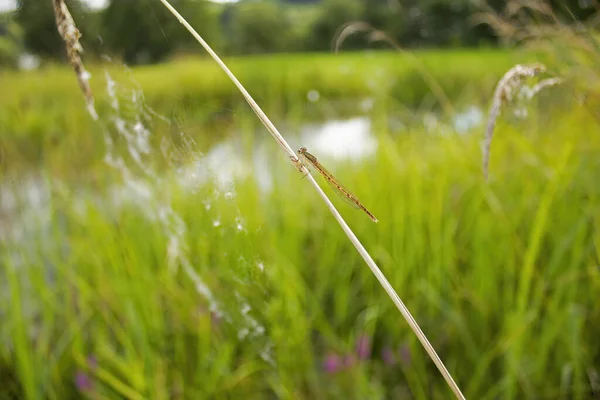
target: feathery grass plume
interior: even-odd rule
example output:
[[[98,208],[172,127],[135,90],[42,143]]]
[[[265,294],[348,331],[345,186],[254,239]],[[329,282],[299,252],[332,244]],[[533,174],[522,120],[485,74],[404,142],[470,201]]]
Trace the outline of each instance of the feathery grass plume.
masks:
[[[542,51],[547,57],[546,64],[558,77],[541,81],[526,94],[528,98],[535,96],[542,90],[558,84],[563,84],[568,88],[576,102],[581,105],[600,123],[600,113],[597,101],[600,96],[600,37],[597,33],[597,26],[600,21],[600,9],[583,21],[579,21],[571,14],[572,22],[565,22],[565,17],[560,18],[554,11],[551,3],[546,0],[509,0],[502,12],[496,12],[490,7],[472,17],[475,22],[488,24],[507,43],[519,44],[537,52]],[[500,110],[495,97],[487,128],[484,155],[484,174],[487,180],[488,169],[489,149],[494,124]]]
[[[563,83],[565,81],[561,78],[555,77],[553,78],[548,78],[543,80],[539,82],[531,88],[531,89],[527,94],[527,99],[531,99],[541,92],[543,90],[550,87]]]
[[[454,114],[454,109],[450,100],[441,86],[416,56],[410,52],[405,51],[397,42],[384,32],[373,27],[367,23],[362,21],[354,21],[344,24],[336,35],[334,41],[334,53],[338,53],[343,42],[350,36],[357,33],[365,32],[369,32],[368,38],[369,42],[382,42],[387,43],[403,54],[409,56],[413,62],[417,65],[417,70],[425,81],[444,110],[447,116]]]
[[[528,29],[535,25],[534,20],[539,21],[546,20],[555,23],[559,23],[549,4],[543,0],[509,0],[506,4],[503,12],[498,12],[492,7],[484,2],[482,6],[483,11],[472,14],[469,19],[473,24],[486,24],[491,26],[499,35],[500,39],[509,42],[516,38],[523,39],[523,28],[528,27]]]
[[[485,179],[488,179],[489,171],[489,162],[493,132],[498,118],[504,105],[509,103],[513,100],[513,96],[516,90],[520,88],[525,78],[532,77],[544,72],[546,68],[543,64],[521,65],[517,64],[512,68],[502,77],[498,83],[494,93],[492,104],[490,108],[483,147],[483,172]],[[538,91],[544,88],[542,86]]]
[[[298,170],[304,174],[328,207],[339,224],[393,302],[405,319],[429,355],[457,398],[461,399],[465,398],[457,385],[433,347],[411,314],[380,269],[352,231],[324,192],[309,171],[266,115],[235,76],[206,42],[175,8],[166,0],[160,0],[164,5],[203,47],[237,87],[258,117],[282,148],[287,152],[292,163]]]
[[[73,19],[66,5],[63,0],[53,0],[56,23],[59,34],[65,42],[68,59],[75,71],[81,89],[85,97],[90,113],[97,119],[93,106],[94,100],[89,82],[90,74],[86,71],[79,53],[83,53],[83,48],[79,41],[81,34],[77,28]]]
[[[547,0],[509,0],[503,11],[498,12],[489,7],[474,15],[472,21],[489,25],[506,44],[520,44],[525,48],[544,53],[547,57],[545,64],[558,75],[564,78],[563,83],[577,103],[581,104],[600,124],[600,108],[598,102],[600,95],[600,36],[597,29],[600,22],[600,7],[583,20],[578,20],[571,14],[567,17],[560,17],[555,14],[551,2]]]

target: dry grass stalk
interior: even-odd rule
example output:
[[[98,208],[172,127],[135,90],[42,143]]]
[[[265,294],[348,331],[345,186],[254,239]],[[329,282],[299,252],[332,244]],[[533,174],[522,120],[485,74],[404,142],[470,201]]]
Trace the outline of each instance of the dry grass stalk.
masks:
[[[542,16],[547,17],[557,22],[556,16],[555,15],[550,4],[543,0],[512,0],[507,2],[504,13],[508,17],[518,16],[523,10],[531,14],[529,15],[538,15]]]
[[[538,94],[543,90],[550,87],[563,83],[563,79],[556,77],[552,78],[548,78],[541,81],[535,85],[533,87],[529,93],[528,94],[528,99],[530,99],[534,97]]]
[[[338,53],[343,42],[350,36],[357,33],[368,32],[369,34],[368,38],[370,42],[383,42],[390,45],[403,54],[409,56],[416,65],[419,72],[428,85],[434,95],[443,108],[447,115],[451,115],[455,112],[452,104],[441,86],[432,75],[428,73],[427,69],[415,55],[406,51],[394,40],[384,32],[373,27],[367,23],[362,21],[355,21],[344,24],[335,37],[334,44],[334,53]]]
[[[545,71],[546,67],[541,64],[533,64],[531,65],[517,65],[512,68],[500,79],[495,90],[492,104],[490,108],[483,147],[483,173],[486,180],[488,178],[489,170],[489,162],[492,138],[497,119],[501,112],[502,107],[506,104],[510,103],[513,99],[514,93],[519,89],[526,78],[535,76]],[[538,91],[544,89],[541,86]],[[548,83],[546,86],[550,86]]]
[[[403,316],[429,355],[457,398],[461,399],[465,398],[433,347],[411,314],[380,269],[352,231],[332,203],[305,166],[301,163],[298,157],[262,110],[235,76],[206,42],[167,0],[160,0],[163,4],[203,47],[237,87],[261,121],[279,144],[288,155],[294,166],[304,174],[328,207],[339,224],[391,299]]]
[[[65,42],[68,59],[75,71],[79,85],[85,97],[89,109],[93,111],[93,104],[94,100],[89,82],[90,75],[86,70],[84,66],[80,54],[84,51],[79,41],[81,34],[77,28],[73,19],[66,5],[63,0],[53,0],[56,23],[59,33]]]
[[[544,0],[508,0],[502,13],[498,13],[488,4],[483,4],[483,11],[478,13],[474,13],[470,18],[472,22],[489,24],[500,34],[501,38],[509,39],[524,27],[529,27],[537,25],[532,20],[546,20],[556,24],[560,23],[553,12],[552,7]]]
[[[525,94],[530,99],[546,88],[568,81],[567,87],[576,101],[585,107],[596,120],[600,123],[600,113],[595,106],[589,107],[583,99],[599,97],[600,87],[594,83],[600,80],[599,58],[600,38],[596,32],[596,26],[600,21],[600,11],[593,14],[585,21],[577,21],[573,15],[571,24],[564,22],[555,14],[552,3],[547,0],[509,0],[502,12],[496,12],[490,7],[484,12],[476,15],[475,19],[479,22],[489,24],[505,42],[523,45],[532,49],[546,53],[554,63],[551,68],[562,78],[552,78],[541,81]],[[484,146],[484,159],[483,166],[485,178],[487,179],[491,140],[495,124],[504,100],[500,98],[502,90],[497,90],[490,112]]]
[[[586,99],[599,99],[600,87],[600,67],[600,36],[597,32],[597,28],[600,23],[600,8],[596,7],[596,12],[592,13],[585,20],[579,21],[572,14],[568,18],[570,22],[558,17],[554,11],[555,3],[548,0],[509,0],[502,12],[497,12],[490,7],[486,7],[482,13],[477,14],[474,18],[477,22],[487,24],[495,30],[504,42],[514,44],[521,44],[536,51],[541,51],[550,56],[551,68],[570,83],[564,86],[570,90],[572,97],[587,110],[596,121],[600,124],[600,114],[596,103],[588,104]]]

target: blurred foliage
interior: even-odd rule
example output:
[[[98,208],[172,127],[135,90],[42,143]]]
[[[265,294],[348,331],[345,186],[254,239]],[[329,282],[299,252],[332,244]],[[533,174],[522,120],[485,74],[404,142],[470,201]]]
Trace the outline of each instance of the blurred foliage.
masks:
[[[524,1],[416,0],[316,0],[309,1],[273,0],[241,0],[236,3],[220,4],[204,0],[173,0],[172,3],[180,12],[216,50],[232,55],[278,52],[317,51],[332,51],[332,43],[344,24],[354,21],[363,21],[384,32],[403,47],[456,47],[494,45],[504,36],[487,24],[472,18],[474,14],[481,13],[492,15],[499,13],[510,18],[518,7],[533,9],[549,9],[556,18],[565,22],[585,20],[593,15],[599,5],[593,1]],[[158,0],[111,0],[106,8],[101,10],[90,10],[79,0],[67,0],[83,37],[83,43],[88,55],[107,54],[118,56],[130,64],[158,62],[176,54],[202,51],[189,34]],[[54,25],[51,1],[19,0],[20,9],[16,14],[16,19],[23,29],[23,45],[29,51],[44,57],[62,58],[63,50]],[[343,49],[375,47],[364,35],[352,35],[344,44]],[[533,24],[541,23],[539,16],[533,13],[528,16],[528,21]],[[0,21],[0,34],[5,24]]]
[[[129,89],[138,87],[120,67],[110,71],[121,101],[115,111],[109,98],[98,97],[99,125],[87,116],[68,66],[0,75],[0,129],[6,167],[0,169],[2,217],[0,255],[0,398],[39,399],[103,398],[110,399],[448,399],[452,397],[437,370],[325,206],[271,140],[252,111],[240,105],[224,110],[210,101],[224,95],[244,101],[210,60],[180,60],[166,65],[130,68],[145,96],[132,96]],[[371,109],[361,113],[370,120],[378,145],[373,155],[353,162],[314,152],[382,221],[377,225],[338,199],[331,198],[411,310],[468,399],[591,399],[600,362],[599,322],[600,192],[600,126],[558,86],[529,103],[525,120],[506,109],[494,142],[490,182],[481,179],[479,128],[460,134],[443,118],[433,118],[424,100],[419,113],[405,112],[408,97],[427,92],[403,54],[356,54],[244,57],[230,66],[277,121],[286,121],[286,137],[312,119],[315,107],[332,116],[333,95],[374,99]],[[489,52],[435,51],[421,57],[452,99],[463,98],[463,104],[480,104],[482,99],[464,94],[466,84],[477,85],[472,93],[488,98],[506,66],[516,60]],[[232,191],[204,180],[203,163],[221,151],[212,141],[240,149],[217,165],[227,170],[233,162],[249,160]],[[219,128],[201,122],[203,105],[233,116]],[[148,129],[149,152],[131,152],[137,142],[140,120]],[[116,154],[129,167],[127,176],[105,164],[107,154]],[[94,65],[92,84],[99,93],[106,90],[102,70]],[[196,144],[163,147],[181,137],[183,130]],[[111,127],[114,151],[104,144],[104,127]],[[261,170],[269,171],[270,191],[261,188]],[[306,99],[310,88],[322,94],[316,105]],[[148,105],[168,120],[146,117]],[[282,113],[273,112],[283,98],[289,102]],[[117,120],[126,123],[127,132],[116,134]],[[357,351],[366,336],[369,351]],[[197,170],[199,180],[185,178]]]
[[[108,125],[124,120],[136,128],[147,105],[168,118],[153,121],[145,171],[122,176],[105,165],[104,124],[94,124],[85,112],[70,68],[52,67],[31,73],[0,73],[0,179],[4,184],[1,197],[9,212],[3,213],[0,247],[0,398],[336,398],[449,398],[448,390],[432,363],[330,215],[282,154],[267,158],[275,190],[263,192],[252,178],[238,181],[234,193],[210,185],[196,186],[179,175],[197,154],[168,158],[161,147],[185,131],[193,135],[193,151],[202,151],[231,131],[245,155],[261,154],[256,132],[265,132],[239,95],[210,60],[180,60],[166,65],[131,69],[143,92],[144,105],[124,101],[115,115],[99,65],[90,65],[99,114]],[[571,88],[562,86],[530,103],[526,120],[508,111],[498,127],[492,160],[492,181],[480,180],[480,135],[459,133],[432,109],[431,91],[405,54],[380,52],[317,56],[313,54],[233,59],[229,66],[268,111],[294,128],[312,119],[317,110],[332,118],[335,101],[342,97],[373,100],[371,109],[361,111],[373,124],[379,144],[373,159],[334,163],[331,168],[381,218],[378,226],[348,207],[340,209],[408,305],[468,398],[590,398],[596,393],[600,348],[598,339],[600,273],[599,140],[597,119],[569,96]],[[313,48],[327,50],[341,20],[360,17],[391,34],[403,45],[464,45],[485,38],[446,21],[446,10],[460,21],[463,2],[420,1],[393,8],[394,1],[357,3],[348,8],[329,0],[323,4],[207,6],[205,15],[190,1],[177,4],[198,30],[206,29],[232,53]],[[191,40],[155,3],[114,0],[120,4],[75,20],[93,31],[109,23],[116,31],[105,37],[102,50],[139,63],[157,61],[188,48]],[[500,51],[419,52],[419,57],[454,104],[486,104],[499,76],[516,61]],[[547,53],[554,68],[577,66],[588,87],[597,84],[597,38],[582,38],[566,28],[546,37],[556,51]],[[116,153],[124,158],[140,154],[130,151],[132,132],[116,137]],[[517,17],[535,21],[525,33],[539,35],[539,15],[526,10]],[[369,338],[369,355],[362,358],[357,350],[360,337]],[[303,6],[310,21],[284,17]],[[111,75],[122,87],[130,75],[110,69]],[[325,361],[342,356],[344,365],[332,371]],[[149,35],[131,48],[122,47],[136,35]],[[216,113],[232,117],[215,130]],[[244,49],[230,45],[251,32]],[[306,101],[309,90],[320,94],[316,105]],[[360,47],[359,34],[343,48]],[[511,17],[499,5],[500,23]],[[426,112],[408,117],[407,106]],[[210,26],[232,29],[224,37]],[[58,49],[37,53],[60,58]],[[125,90],[122,98],[141,99]],[[267,37],[279,27],[279,38]],[[280,23],[301,24],[301,30]]]
[[[228,47],[231,53],[242,54],[286,51],[294,38],[290,36],[287,28],[292,22],[287,17],[282,6],[274,2],[256,2],[242,2],[240,5],[230,6],[230,15],[225,27],[229,37],[236,38],[236,40],[231,40]]]
[[[21,47],[23,32],[19,24],[13,21],[8,21],[1,32],[0,39],[0,65],[6,65],[12,67],[16,67],[17,65]]]
[[[320,13],[317,19],[312,26],[312,31],[310,39],[311,47],[316,50],[330,50],[332,47],[332,42],[342,26],[349,22],[359,20],[363,11],[360,2],[356,0],[325,0]],[[353,47],[354,40],[349,40],[346,47]]]
[[[183,49],[194,39],[160,2],[151,0],[110,1],[107,8],[101,12],[102,20],[102,28],[101,35],[104,40],[106,47],[105,51],[117,53],[128,63],[132,64],[157,62],[163,59],[177,49]],[[170,3],[182,13],[197,30],[211,43],[219,40],[219,33],[217,16],[209,10],[209,3],[203,1],[175,0]]]
[[[281,54],[264,57],[249,57],[229,58],[228,65],[231,70],[260,103],[261,107],[270,115],[303,113],[315,120],[346,116],[357,112],[353,101],[347,108],[344,99],[388,98],[402,104],[395,112],[401,112],[403,107],[440,109],[440,105],[420,72],[424,67],[452,102],[460,102],[462,98],[479,103],[487,101],[499,77],[516,62],[530,62],[530,55],[516,55],[502,50],[442,51],[420,51],[418,64],[410,56],[393,51],[373,53],[351,52],[336,55],[319,53]],[[0,137],[0,146],[17,154],[26,154],[29,160],[64,163],[68,162],[76,174],[80,165],[91,163],[88,151],[75,151],[66,160],[57,148],[92,149],[103,151],[104,145],[95,132],[94,124],[81,103],[80,90],[70,68],[54,65],[37,72],[8,72],[0,75],[0,87],[11,95],[0,96],[0,132],[11,132],[5,137]],[[194,137],[197,141],[221,139],[219,132],[228,132],[239,111],[247,108],[246,102],[211,59],[187,58],[160,65],[132,67],[131,71],[135,79],[144,89],[144,98],[147,104],[169,118],[181,121],[192,131],[203,125],[211,135]],[[105,66],[113,76],[119,72],[110,65],[92,65],[88,66],[92,77],[90,83],[96,98],[98,112],[106,112],[111,106],[106,90]],[[306,104],[307,94],[312,91],[319,93],[319,102]],[[102,154],[95,153],[94,160],[102,161]],[[19,162],[10,169],[23,167]]]

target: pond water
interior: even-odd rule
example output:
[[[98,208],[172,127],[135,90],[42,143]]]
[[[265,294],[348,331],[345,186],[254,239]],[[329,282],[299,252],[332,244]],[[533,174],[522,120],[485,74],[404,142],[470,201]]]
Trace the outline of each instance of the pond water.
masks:
[[[379,144],[370,117],[362,115],[343,119],[333,119],[322,122],[308,123],[300,127],[296,134],[287,139],[293,148],[307,147],[311,153],[326,161],[329,165],[338,161],[360,161],[375,155]],[[233,184],[234,180],[247,178],[253,170],[254,176],[262,190],[270,190],[272,179],[265,147],[258,144],[250,159],[237,139],[229,139],[215,145],[206,155],[191,165],[185,167],[180,177],[183,186],[188,187],[204,183],[213,178],[223,188]],[[430,133],[453,132],[463,134],[476,131],[479,135],[485,118],[483,111],[478,106],[469,106],[453,117],[449,124],[435,113],[424,113],[421,117],[422,126]],[[408,126],[395,118],[389,121],[390,129],[401,132]]]
[[[204,155],[196,158],[191,164],[181,167],[176,175],[180,185],[185,188],[196,188],[211,181],[216,183],[224,191],[230,190],[235,180],[246,179],[252,174],[262,191],[269,192],[272,188],[273,177],[266,146],[259,143],[252,155],[248,155],[237,139],[232,138],[216,144]],[[288,140],[295,149],[304,146],[330,166],[338,161],[352,161],[359,162],[376,154],[378,143],[371,119],[363,114],[353,117],[304,124]],[[51,201],[50,185],[47,181],[33,173],[16,179],[0,181],[0,240],[6,239],[8,234],[19,241],[25,238],[27,232],[32,233],[32,223],[39,234],[40,223],[44,227],[44,221],[49,220]],[[425,130],[432,133],[455,132],[461,134],[472,132],[480,134],[484,120],[484,112],[478,106],[467,106],[447,123],[440,116],[433,113],[424,113],[416,118]],[[109,208],[119,208],[122,204],[138,203],[143,204],[151,198],[155,189],[146,176],[128,176],[124,184],[115,186],[109,190],[110,198],[103,200]],[[147,130],[139,129],[139,121],[128,134],[128,141],[136,141],[147,147],[147,140],[137,140],[136,136],[149,134]],[[389,121],[389,129],[401,133],[409,125],[396,117]],[[124,131],[123,121],[118,121],[119,130]],[[82,204],[74,204],[75,209],[84,207]],[[139,155],[135,149],[131,149],[138,159]],[[264,140],[272,140],[269,136]]]

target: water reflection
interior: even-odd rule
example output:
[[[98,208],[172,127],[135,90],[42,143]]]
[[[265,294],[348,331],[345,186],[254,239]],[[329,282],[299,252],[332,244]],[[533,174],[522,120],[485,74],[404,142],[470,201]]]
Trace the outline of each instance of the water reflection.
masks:
[[[453,125],[455,130],[459,133],[466,133],[473,129],[482,125],[484,119],[484,115],[480,107],[472,105],[462,112],[456,114],[453,119]]]
[[[244,149],[239,140],[231,139],[215,145],[206,155],[196,158],[194,162],[176,171],[177,184],[182,188],[194,192],[199,188],[212,182],[224,193],[235,193],[235,181],[253,178],[262,192],[267,193],[273,189],[273,171],[271,147],[266,145],[270,137],[266,137],[250,153]],[[344,160],[360,161],[376,154],[378,143],[373,131],[372,120],[365,115],[352,118],[328,120],[322,123],[311,123],[303,125],[295,136],[290,137],[289,141],[296,147],[306,146],[309,151],[329,164]],[[46,181],[38,177],[0,183],[0,240],[12,239],[19,243],[34,230],[47,225],[51,211],[48,206],[51,193]],[[425,113],[415,120],[430,133],[456,132],[460,134],[477,133],[484,120],[484,114],[479,107],[470,106],[455,115],[447,122],[434,113]],[[131,176],[122,184],[116,184],[110,189],[108,198],[103,200],[93,197],[109,211],[115,212],[128,204],[138,204],[143,207],[156,195],[152,182],[144,179],[137,179]],[[388,121],[390,131],[397,133],[404,131],[411,123],[410,119],[395,116]]]
[[[250,158],[236,139],[231,139],[216,145],[203,157],[183,170],[180,176],[181,185],[188,188],[201,186],[211,180],[222,190],[229,190],[236,181],[246,179],[252,175],[262,192],[269,192],[273,186],[271,158],[265,145],[260,143],[253,151]],[[359,161],[374,155],[378,147],[378,142],[374,134],[371,119],[365,115],[352,118],[330,120],[320,123],[311,123],[303,125],[296,136],[287,139],[297,147],[304,146],[317,157],[334,161],[350,160]],[[456,114],[448,123],[443,121],[440,116],[432,112],[421,114],[421,124],[428,133],[455,132],[461,134],[465,134],[479,127],[483,123],[484,115],[479,107],[469,106],[463,111]],[[404,130],[410,122],[390,118],[389,127],[392,132]]]
[[[206,155],[182,170],[179,178],[181,186],[186,188],[197,187],[206,183],[211,179],[223,191],[230,189],[236,180],[246,179],[252,174],[262,192],[269,192],[273,188],[272,166],[268,161],[272,158],[266,152],[270,151],[266,145],[262,144],[253,149],[251,158],[236,139],[230,139],[215,146]],[[345,120],[332,120],[317,124],[307,124],[302,127],[296,137],[290,138],[290,142],[297,143],[298,147],[305,146],[316,156],[326,158],[332,158],[336,160],[349,159],[356,160],[373,155],[376,151],[378,144],[372,132],[370,119],[366,117],[358,117]]]
[[[5,242],[13,241],[16,242],[22,242],[27,237],[39,231],[39,227],[46,226],[51,217],[51,212],[48,206],[50,195],[50,189],[46,181],[38,177],[32,176],[25,176],[18,179],[0,181],[0,241]]]
[[[300,136],[302,145],[307,147],[309,151],[315,155],[329,157],[336,159],[351,159],[355,160],[375,154],[378,144],[371,130],[371,120],[366,117],[359,117],[346,120],[331,120],[321,124],[305,125],[300,132]]]

